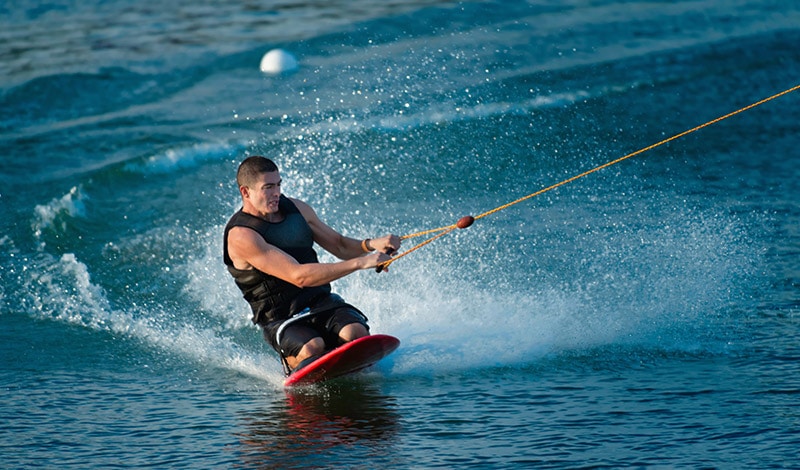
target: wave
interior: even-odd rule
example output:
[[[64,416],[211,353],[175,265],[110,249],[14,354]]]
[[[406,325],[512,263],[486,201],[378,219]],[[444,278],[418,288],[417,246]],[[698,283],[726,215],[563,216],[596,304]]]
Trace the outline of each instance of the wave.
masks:
[[[367,314],[373,333],[387,333],[401,338],[401,348],[380,367],[405,376],[500,367],[526,367],[553,355],[576,355],[600,351],[624,361],[627,354],[638,357],[649,354],[706,355],[727,354],[741,335],[739,311],[732,307],[746,298],[758,283],[759,243],[747,237],[749,223],[735,216],[681,208],[667,213],[647,207],[651,201],[641,200],[630,206],[610,203],[615,214],[637,212],[640,223],[619,219],[605,226],[605,216],[584,207],[580,218],[595,228],[562,223],[565,217],[572,220],[575,214],[561,214],[558,207],[536,215],[536,220],[551,220],[547,226],[531,221],[530,229],[519,231],[483,220],[483,229],[456,235],[456,241],[434,244],[394,264],[389,273],[379,275],[365,270],[334,282],[334,290]],[[190,273],[185,288],[205,313],[230,328],[241,328],[250,311],[219,262],[218,237],[222,227],[212,227],[204,234],[206,249],[190,258],[182,269]]]
[[[684,6],[662,6],[681,10],[646,38],[625,37],[610,45],[599,36],[613,25],[611,9],[601,9],[603,25],[558,9],[509,22],[508,12],[489,18],[481,28],[442,32],[430,42],[423,23],[408,41],[381,34],[380,21],[353,26],[376,34],[352,35],[352,29],[303,43],[307,70],[282,82],[257,75],[256,49],[224,56],[197,66],[150,75],[117,68],[94,74],[65,74],[33,80],[4,94],[1,129],[31,143],[46,133],[63,146],[60,133],[81,134],[76,166],[92,176],[68,179],[67,192],[33,208],[33,233],[40,246],[34,266],[8,260],[24,280],[12,289],[4,283],[0,300],[9,305],[19,297],[41,317],[126,336],[193,361],[229,369],[279,384],[279,366],[273,355],[259,352],[260,335],[249,323],[247,307],[220,262],[220,243],[219,206],[234,207],[235,190],[211,202],[199,200],[187,185],[204,193],[223,185],[216,171],[232,169],[243,154],[261,152],[280,157],[292,195],[333,204],[326,214],[355,234],[446,220],[459,207],[491,206],[549,172],[544,179],[573,171],[562,158],[541,157],[567,145],[592,147],[595,128],[579,126],[589,113],[575,104],[596,101],[596,120],[605,119],[613,103],[602,102],[607,95],[664,82],[682,83],[706,70],[740,70],[740,49],[771,50],[771,61],[784,60],[797,33],[729,41],[717,32],[692,36],[671,27],[688,13]],[[534,210],[486,221],[456,238],[456,243],[435,245],[397,263],[388,274],[359,273],[337,282],[334,288],[367,313],[374,331],[395,334],[404,342],[387,367],[409,374],[500,366],[519,367],[549,355],[628,345],[646,350],[718,352],[737,336],[734,303],[754,285],[748,281],[760,259],[759,241],[746,239],[751,224],[721,210],[692,211],[686,196],[627,187],[633,202],[605,194],[603,188],[576,190],[588,199],[550,199]],[[74,238],[66,253],[50,254],[41,247],[49,232],[67,233],[73,221],[100,224]],[[135,201],[146,201],[119,228],[86,208],[88,202],[110,192],[103,208],[116,215]],[[563,24],[594,30],[573,48]],[[239,87],[264,94],[230,103],[217,94],[240,94]],[[777,28],[756,22],[736,27],[736,35]],[[429,20],[446,16],[448,9],[433,9],[410,16]],[[558,114],[562,115],[514,126],[536,114]],[[643,27],[660,15],[642,9]],[[556,36],[525,30],[540,23]],[[467,123],[475,126],[453,126],[444,137],[438,126]],[[654,45],[659,34],[680,39]],[[365,211],[375,211],[374,222],[360,221]],[[224,108],[204,116],[209,102]],[[2,237],[0,248],[14,247],[9,236]],[[224,107],[242,107],[246,119]],[[679,90],[696,98],[690,83]],[[414,21],[397,21],[392,26],[401,29]],[[110,158],[101,138],[118,154]],[[189,326],[182,320],[189,315],[199,320]],[[528,147],[544,142],[548,152]],[[573,132],[553,138],[561,127]],[[39,158],[41,149],[22,158]],[[558,49],[543,46],[562,40]],[[590,74],[601,65],[607,73]],[[98,92],[114,99],[97,100]],[[193,120],[175,119],[182,112]],[[544,24],[546,17],[563,23]],[[126,288],[141,283],[137,293]],[[661,94],[669,102],[671,88]],[[54,98],[59,107],[46,109]]]
[[[547,207],[508,218],[486,219],[445,248],[435,245],[397,263],[386,276],[363,272],[338,281],[334,288],[367,313],[374,332],[394,334],[403,340],[400,350],[383,366],[398,374],[421,374],[492,367],[522,367],[550,355],[627,345],[649,350],[716,354],[737,336],[735,314],[729,307],[752,286],[747,280],[759,258],[759,244],[747,239],[747,224],[732,215],[693,211],[673,203],[675,195],[654,193],[633,200],[606,198],[601,208],[589,203]],[[158,282],[152,261],[170,258],[168,280],[179,285],[189,301],[169,307],[163,302],[147,300],[148,291],[126,294],[112,302],[103,288],[91,282],[88,267],[70,252],[57,257],[44,253],[18,291],[38,316],[131,337],[158,350],[168,351],[192,361],[239,372],[280,386],[280,368],[273,354],[258,353],[252,342],[230,339],[240,332],[260,341],[260,333],[248,325],[248,309],[219,260],[220,225],[206,224],[200,231],[176,236],[174,227],[155,228],[142,239],[118,235],[104,256],[127,250],[140,256],[107,263],[105,270],[134,268],[133,280]],[[145,174],[169,173],[223,157],[229,149],[228,144],[196,147],[131,164],[127,170]],[[76,186],[63,196],[36,208],[38,230],[66,223],[59,218],[85,216],[83,190]],[[183,317],[199,315],[206,327],[184,324]],[[125,282],[118,277],[101,280],[108,285]],[[352,229],[372,232],[374,228],[355,225]],[[637,213],[635,222],[620,215]]]
[[[139,74],[126,69],[117,67],[103,70],[93,73],[82,73],[60,74],[37,78],[8,90],[2,95],[0,111],[0,130],[12,132],[16,138],[35,135],[67,127],[77,127],[100,119],[104,116],[114,116],[117,111],[158,100],[185,86],[185,82],[180,80],[165,80],[159,76]],[[70,89],[70,93],[63,92]]]
[[[33,232],[36,239],[41,239],[43,230],[48,229],[58,229],[65,232],[67,228],[67,218],[86,217],[86,211],[85,202],[87,198],[80,186],[75,186],[70,189],[68,193],[59,198],[55,198],[48,203],[41,205],[35,205],[34,212]]]
[[[220,142],[206,142],[189,145],[185,147],[173,148],[168,149],[158,154],[150,156],[140,160],[127,162],[123,166],[124,171],[143,174],[165,174],[192,168],[196,168],[208,162],[216,162],[233,158],[239,158],[241,153],[245,148],[243,144]]]
[[[527,100],[521,100],[513,102],[490,102],[467,106],[457,104],[432,106],[417,114],[407,115],[401,111],[397,115],[378,119],[375,127],[385,130],[406,130],[434,124],[449,124],[467,120],[482,119],[494,116],[519,114],[517,115],[527,115],[537,110],[558,107],[565,107],[571,104],[588,99],[593,96],[590,92],[584,91],[577,92],[555,93],[548,95],[539,95]]]
[[[170,314],[156,306],[139,306],[134,299],[122,299],[112,303],[104,289],[92,282],[87,266],[69,252],[58,258],[43,253],[36,262],[37,270],[28,270],[21,286],[21,302],[25,310],[36,316],[83,327],[96,331],[126,336],[154,348],[180,356],[185,360],[234,371],[254,377],[279,387],[282,381],[281,369],[273,357],[244,349],[233,340],[212,329],[199,329],[189,324],[169,322]]]
[[[435,245],[393,265],[391,278],[369,281],[367,288],[359,281],[344,283],[345,297],[375,315],[376,327],[405,339],[394,366],[399,371],[411,372],[525,365],[550,355],[618,346],[629,346],[649,350],[713,354],[723,353],[740,335],[738,311],[730,309],[755,289],[760,255],[758,244],[747,238],[743,221],[716,213],[677,212],[660,216],[660,224],[617,226],[610,234],[600,227],[584,232],[580,228],[536,229],[540,233],[504,233],[510,247],[498,243],[492,229],[459,237],[459,244],[447,243],[447,253]],[[546,221],[557,209],[550,214],[538,214]],[[599,223],[596,215],[584,219]],[[438,281],[421,283],[420,279],[433,279]],[[639,208],[639,218],[647,212]]]

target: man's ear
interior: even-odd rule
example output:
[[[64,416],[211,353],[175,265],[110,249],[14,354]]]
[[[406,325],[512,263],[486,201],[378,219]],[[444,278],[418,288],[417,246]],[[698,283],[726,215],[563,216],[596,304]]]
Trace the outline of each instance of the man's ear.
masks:
[[[241,196],[242,194],[243,199],[245,199],[249,198],[249,188],[246,186],[240,186],[239,188]]]

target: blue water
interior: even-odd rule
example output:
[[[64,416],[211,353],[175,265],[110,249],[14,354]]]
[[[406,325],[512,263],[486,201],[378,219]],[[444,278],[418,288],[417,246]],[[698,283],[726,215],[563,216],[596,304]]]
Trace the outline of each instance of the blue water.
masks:
[[[331,225],[353,238],[420,231],[454,223],[464,214],[476,215],[800,84],[800,4],[765,0],[504,2],[397,1],[393,2],[151,2],[95,1],[16,2],[0,6],[0,359],[0,451],[3,467],[314,468],[621,468],[800,468],[800,90],[484,218],[397,261],[385,275],[363,270],[336,282],[334,289],[369,315],[372,331],[398,336],[403,344],[393,356],[357,377],[298,392],[283,390],[280,363],[250,321],[248,308],[221,263],[221,229],[240,203],[233,174],[244,155],[267,154],[281,165],[285,193],[306,200]],[[280,47],[297,57],[298,70],[273,76],[259,72],[261,56]]]

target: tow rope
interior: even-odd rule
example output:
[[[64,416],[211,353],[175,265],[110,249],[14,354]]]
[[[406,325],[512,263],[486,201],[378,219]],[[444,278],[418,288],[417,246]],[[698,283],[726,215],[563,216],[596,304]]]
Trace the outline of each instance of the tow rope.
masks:
[[[800,89],[800,83],[790,88],[751,104],[663,140],[598,166],[505,204],[475,216],[467,215],[462,217],[454,224],[401,236],[401,240],[434,234],[436,235],[424,241],[380,264],[376,270],[379,272],[387,268],[390,264],[457,229],[463,229],[472,225],[475,221],[496,213],[522,202],[614,165],[690,134],[785,95]]]

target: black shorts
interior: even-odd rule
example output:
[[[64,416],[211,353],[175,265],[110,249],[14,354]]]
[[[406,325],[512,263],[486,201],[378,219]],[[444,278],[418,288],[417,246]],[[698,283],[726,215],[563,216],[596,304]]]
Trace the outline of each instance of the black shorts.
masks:
[[[332,349],[340,345],[339,334],[340,330],[351,323],[360,323],[369,331],[366,317],[356,309],[348,305],[336,308],[307,316],[293,321],[281,331],[280,345],[276,344],[276,335],[279,325],[272,324],[264,329],[265,338],[272,346],[277,351],[287,357],[296,356],[307,342],[316,337],[322,337],[325,342],[327,349]]]

